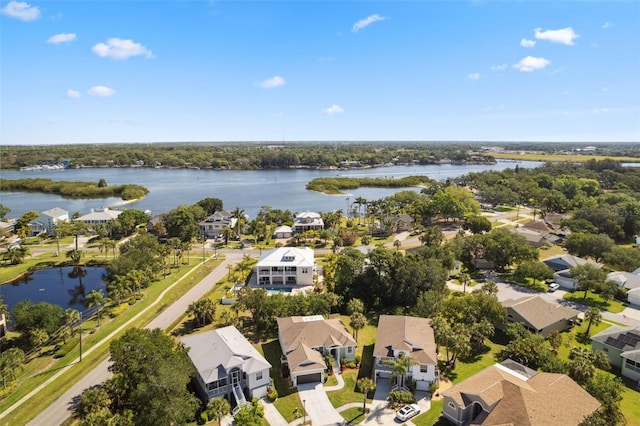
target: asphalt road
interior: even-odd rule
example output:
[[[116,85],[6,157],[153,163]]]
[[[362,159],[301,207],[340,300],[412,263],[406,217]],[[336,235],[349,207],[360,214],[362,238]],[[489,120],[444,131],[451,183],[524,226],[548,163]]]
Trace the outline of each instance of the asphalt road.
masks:
[[[112,374],[108,371],[109,361],[107,358],[87,374],[66,392],[32,420],[28,425],[43,426],[60,425],[72,415],[74,401],[85,389],[103,382],[109,378]],[[230,251],[225,253],[226,258],[220,265],[173,304],[168,307],[145,327],[150,329],[157,328],[166,329],[176,321],[187,309],[189,305],[203,296],[219,281],[227,274],[227,265],[238,263],[247,251]],[[38,392],[46,392],[46,387],[37,392],[32,397],[37,397]],[[148,308],[157,309],[158,301]]]

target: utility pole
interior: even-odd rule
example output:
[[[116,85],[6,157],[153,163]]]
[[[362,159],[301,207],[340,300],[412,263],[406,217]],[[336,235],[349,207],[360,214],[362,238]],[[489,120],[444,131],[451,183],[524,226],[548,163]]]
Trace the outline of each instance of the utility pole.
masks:
[[[80,311],[80,316],[79,335],[79,342],[80,354],[79,359],[81,363],[82,360],[82,317],[83,313],[84,312]]]

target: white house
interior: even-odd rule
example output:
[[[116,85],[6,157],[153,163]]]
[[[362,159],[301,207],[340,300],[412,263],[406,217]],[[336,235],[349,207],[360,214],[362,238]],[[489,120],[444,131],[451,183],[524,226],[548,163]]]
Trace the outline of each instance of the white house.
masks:
[[[395,361],[403,354],[412,358],[415,364],[409,367],[408,376],[415,381],[417,390],[428,390],[431,383],[438,381],[436,345],[433,330],[428,319],[408,316],[380,315],[378,322],[378,329],[373,352],[374,360],[374,379],[377,383],[379,377],[387,378],[391,376],[393,366],[386,363]]]
[[[281,225],[276,228],[274,232],[273,237],[276,239],[282,239],[291,238],[293,235],[293,231],[291,227],[285,225]]]
[[[228,228],[235,229],[237,222],[237,218],[231,217],[231,213],[225,210],[216,211],[216,212],[198,224],[200,235],[209,238],[214,238],[220,236],[222,228]]]
[[[48,234],[53,235],[55,230],[55,225],[59,222],[64,222],[69,221],[69,216],[68,211],[57,207],[41,212],[39,217],[30,223],[30,226],[33,234],[36,235],[42,232],[46,232]]]
[[[230,326],[181,338],[181,342],[189,349],[188,354],[196,370],[195,383],[199,394],[207,402],[216,397],[226,397],[230,402],[234,402],[239,406],[244,404],[253,397],[260,398],[266,395],[271,382],[269,371],[271,365],[234,326]]]
[[[303,317],[297,316],[281,318],[277,319],[279,342],[288,367],[292,386],[305,383],[323,382],[326,366],[323,355],[332,354],[338,368],[341,359],[354,360],[357,344],[346,327],[340,319],[330,319],[326,320],[320,315]]]
[[[299,233],[311,230],[317,230],[319,231],[324,229],[324,224],[320,214],[315,212],[308,212],[301,213],[296,216],[294,220],[294,232]]]
[[[640,386],[640,326],[620,326],[614,325],[591,337],[593,350],[599,350],[604,352],[608,357],[610,364],[621,369],[621,374],[629,379],[637,381]]]
[[[314,255],[314,251],[308,247],[302,248],[282,247],[277,249],[264,253],[258,261],[256,265],[257,284],[267,286],[280,285],[303,286],[313,286],[314,266],[315,262]]]
[[[640,306],[640,288],[635,288],[633,289],[628,291],[627,295],[628,297],[628,302],[631,304]]]
[[[121,210],[113,210],[106,207],[102,207],[95,209],[91,209],[91,212],[76,219],[78,221],[86,223],[88,226],[97,225],[108,225],[112,221],[117,219],[122,212]]]

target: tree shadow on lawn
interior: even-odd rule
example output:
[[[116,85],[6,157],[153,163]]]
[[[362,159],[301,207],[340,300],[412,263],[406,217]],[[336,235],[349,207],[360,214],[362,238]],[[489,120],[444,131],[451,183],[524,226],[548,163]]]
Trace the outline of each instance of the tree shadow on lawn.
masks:
[[[264,356],[271,365],[270,374],[279,397],[283,397],[288,395],[294,393],[294,389],[290,388],[288,378],[282,376],[282,372],[280,358],[282,354],[281,348],[278,340],[276,339],[267,343],[263,343],[261,346]]]
[[[591,341],[591,337],[584,332],[577,332],[575,337],[576,341],[582,344],[586,345],[590,345],[592,340]]]
[[[374,361],[373,356],[374,344],[370,344],[372,345],[367,345],[363,347],[363,351],[362,355],[360,368],[358,374],[358,379],[366,377],[371,379],[373,370],[373,363]]]

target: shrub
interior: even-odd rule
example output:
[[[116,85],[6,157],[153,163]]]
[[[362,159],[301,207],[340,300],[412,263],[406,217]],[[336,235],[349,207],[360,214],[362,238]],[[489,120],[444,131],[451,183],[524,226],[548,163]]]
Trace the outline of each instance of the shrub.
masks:
[[[360,364],[361,362],[361,357],[362,359],[361,354],[360,356],[359,354],[355,356],[355,362],[356,364]]]
[[[118,306],[113,308],[112,308],[110,313],[111,317],[115,317],[122,313],[128,309],[129,305],[128,303],[123,303]]]
[[[54,358],[61,358],[67,355],[70,351],[74,349],[77,344],[79,343],[78,339],[74,338],[72,338],[58,348],[57,349],[54,355]]]
[[[434,395],[438,388],[438,387],[437,383],[433,382],[434,383],[431,383],[429,387],[429,391],[432,396]]]
[[[352,369],[356,368],[356,363],[353,361],[348,361],[345,366],[350,369]]]
[[[414,403],[415,401],[414,395],[409,391],[392,390],[389,394],[388,401],[396,403],[402,403],[407,404]]]
[[[272,388],[267,394],[268,399],[272,402],[276,400],[278,397],[278,393],[276,389],[274,388]]]

